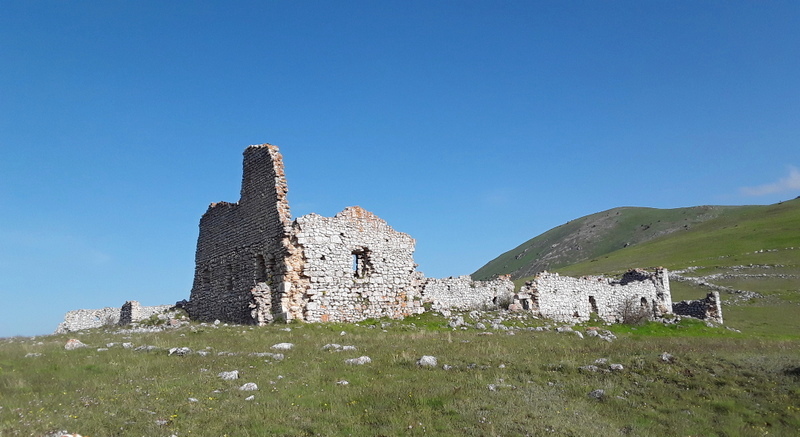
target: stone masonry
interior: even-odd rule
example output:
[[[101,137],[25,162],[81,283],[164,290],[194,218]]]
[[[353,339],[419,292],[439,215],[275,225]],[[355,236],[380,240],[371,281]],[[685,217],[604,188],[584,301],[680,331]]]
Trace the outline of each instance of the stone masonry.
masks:
[[[212,202],[200,221],[196,253],[195,271],[190,300],[178,303],[194,320],[263,325],[277,320],[316,322],[354,322],[370,318],[400,318],[423,312],[423,303],[436,310],[467,310],[506,307],[513,311],[526,311],[562,322],[580,322],[589,320],[592,313],[609,322],[622,321],[622,307],[633,305],[657,318],[671,312],[722,322],[718,294],[702,300],[672,304],[666,268],[650,272],[631,270],[618,281],[601,277],[570,278],[544,271],[514,294],[514,284],[507,275],[488,281],[474,281],[468,276],[432,279],[417,271],[413,256],[416,241],[408,235],[394,230],[384,220],[357,206],[346,208],[332,218],[313,214],[291,219],[282,156],[276,146],[265,144],[247,147],[244,152],[242,185],[239,202]],[[120,308],[69,311],[55,333],[142,321],[172,306],[144,307],[131,300]]]
[[[170,305],[150,306],[141,306],[139,302],[135,301],[128,301],[120,308],[107,307],[100,309],[82,309],[67,312],[63,321],[56,329],[55,334],[67,333],[87,329],[98,328],[103,326],[124,325],[145,320],[155,314],[159,314],[169,310],[174,306]]]
[[[217,320],[241,324],[263,324],[278,320],[353,322],[370,318],[400,318],[422,312],[425,301],[435,309],[476,309],[508,304],[511,310],[525,310],[564,322],[587,321],[593,313],[607,321],[621,321],[621,307],[633,304],[655,317],[670,314],[673,310],[666,268],[650,272],[631,270],[618,281],[600,277],[571,278],[543,272],[516,293],[508,276],[489,281],[473,281],[467,276],[442,279],[426,279],[416,268],[413,257],[416,242],[408,235],[394,230],[384,220],[357,206],[347,208],[331,218],[312,213],[292,220],[287,199],[287,188],[282,157],[276,146],[265,144],[248,147],[244,152],[243,176],[240,201],[212,203],[201,219],[196,255],[195,275],[190,300],[183,305],[193,319],[203,321]]]
[[[514,291],[514,284],[507,275],[488,281],[473,281],[470,276],[461,276],[453,278],[437,279],[426,279],[423,285],[423,301],[432,303],[432,308],[436,310],[445,309],[470,310],[475,309],[493,308],[506,301],[510,301]]]
[[[593,313],[605,321],[614,322],[622,322],[622,311],[626,306],[630,307],[631,303],[639,305],[655,318],[672,312],[672,304],[667,270],[662,268],[652,273],[641,270],[630,270],[618,281],[603,277],[592,277],[574,278],[546,272],[541,273],[523,286],[515,297],[514,304],[538,314],[562,322],[579,322],[588,321]]]
[[[384,221],[359,207],[348,208],[330,219],[313,213],[291,221],[282,158],[275,145],[248,146],[244,153],[244,172],[240,201],[234,204],[223,202],[212,204],[201,220],[196,257],[195,279],[187,309],[192,318],[205,321],[218,320],[235,323],[267,323],[277,319],[309,321],[355,321],[370,317],[402,317],[423,311],[413,256],[415,242],[410,236],[395,231]]]
[[[719,292],[713,291],[707,294],[706,298],[697,300],[686,300],[673,303],[672,307],[674,314],[689,316],[703,320],[711,321],[722,324],[723,323],[721,303]]]

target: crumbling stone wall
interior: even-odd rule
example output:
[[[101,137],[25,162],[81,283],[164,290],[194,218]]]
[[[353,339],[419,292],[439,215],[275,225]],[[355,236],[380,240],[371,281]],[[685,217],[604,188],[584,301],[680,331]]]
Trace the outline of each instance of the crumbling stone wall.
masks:
[[[509,276],[505,275],[489,281],[473,281],[470,276],[462,276],[439,279],[429,278],[424,281],[422,288],[423,302],[431,302],[433,309],[451,309],[466,310],[492,308],[505,302],[509,303],[514,291],[514,285]]]
[[[209,321],[218,319],[227,322],[265,324],[277,319],[311,321],[355,321],[373,317],[400,317],[421,312],[420,296],[413,256],[415,242],[410,236],[395,231],[384,221],[359,207],[348,208],[331,218],[310,214],[291,221],[282,158],[274,145],[249,146],[244,152],[244,170],[241,199],[235,204],[223,202],[212,204],[201,219],[196,256],[195,277],[190,299],[185,307],[193,319]]]
[[[721,303],[720,297],[718,291],[711,291],[704,299],[694,300],[686,300],[673,303],[672,308],[673,313],[677,315],[688,316],[703,320],[707,320],[722,324],[723,322]]]
[[[335,321],[348,322],[380,317],[401,318],[422,311],[420,293],[414,281],[415,265],[413,257],[415,242],[409,235],[395,231],[383,220],[358,206],[347,208],[332,218],[311,214],[298,218],[292,228],[293,239],[302,251],[304,279],[293,287],[289,300],[294,304],[290,307],[291,317],[313,322]]]
[[[268,285],[273,296],[268,306],[270,312],[282,314],[280,295],[286,286],[283,281],[287,271],[284,256],[287,251],[287,230],[291,224],[283,162],[277,147],[267,144],[248,147],[244,152],[243,177],[240,199],[237,203],[220,202],[211,204],[201,219],[196,255],[195,276],[190,299],[186,308],[192,318],[204,321],[222,320],[228,322],[247,324],[253,322],[251,304],[255,303],[251,291],[259,282]]]
[[[236,203],[219,202],[211,205],[201,219],[196,255],[195,275],[190,299],[184,306],[193,319],[204,321],[218,320],[241,324],[264,324],[275,320],[328,321],[352,322],[369,318],[389,317],[398,318],[421,312],[423,300],[433,303],[435,307],[461,309],[487,307],[513,300],[509,309],[526,310],[561,321],[586,321],[593,312],[607,321],[618,321],[623,303],[633,300],[655,316],[670,313],[672,308],[668,277],[664,268],[653,273],[636,270],[629,272],[619,281],[602,278],[570,278],[544,272],[515,295],[509,277],[475,283],[467,276],[444,279],[425,279],[416,271],[413,256],[415,241],[408,235],[395,231],[383,220],[359,207],[348,208],[333,217],[310,214],[291,221],[282,156],[274,145],[249,146],[244,153],[243,176],[240,200]]]
[[[672,304],[667,270],[662,268],[652,272],[633,270],[627,273],[618,281],[603,277],[592,277],[574,278],[546,272],[541,273],[533,280],[525,284],[517,295],[515,304],[545,317],[562,322],[581,322],[589,320],[592,313],[609,322],[622,322],[622,312],[627,302],[635,302],[656,318],[672,312]]]
[[[67,312],[63,322],[59,324],[54,333],[59,334],[106,326],[125,325],[147,319],[152,315],[162,313],[172,308],[172,305],[148,306],[142,306],[136,301],[128,301],[120,308],[108,307],[100,309],[81,309]]]

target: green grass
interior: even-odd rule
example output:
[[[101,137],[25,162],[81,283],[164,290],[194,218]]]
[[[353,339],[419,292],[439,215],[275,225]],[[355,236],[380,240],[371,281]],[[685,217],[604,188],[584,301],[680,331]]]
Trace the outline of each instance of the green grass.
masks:
[[[478,331],[445,329],[446,319],[430,314],[400,322],[379,320],[350,324],[300,324],[259,327],[188,327],[156,334],[119,334],[97,330],[76,335],[91,347],[68,352],[62,348],[69,336],[0,339],[0,436],[38,436],[60,428],[90,436],[153,436],[358,435],[558,435],[792,435],[800,426],[800,340],[753,336],[688,320],[673,326],[649,324],[634,328],[614,325],[618,340],[612,343],[567,333],[529,331],[522,328],[546,322],[526,317],[514,318],[515,336],[501,330],[485,336]],[[281,341],[295,343],[282,362],[250,356]],[[625,371],[590,373],[579,369],[601,357],[624,366]],[[108,342],[158,346],[161,350],[145,352],[115,346],[106,351],[96,351]],[[208,355],[168,356],[166,349],[181,346],[212,352]],[[437,368],[419,368],[414,364],[421,355],[434,355],[440,360]],[[357,352],[322,351],[327,342],[357,346]],[[345,365],[344,359],[367,355],[374,361],[364,366]],[[222,381],[216,374],[233,369],[241,371],[239,381]],[[260,390],[246,393],[237,389],[245,382],[256,382]],[[605,389],[606,397],[599,401],[586,396],[592,390]],[[664,350],[676,357],[672,364],[659,359]],[[29,353],[42,353],[40,357],[24,357]],[[443,371],[443,363],[456,368]]]

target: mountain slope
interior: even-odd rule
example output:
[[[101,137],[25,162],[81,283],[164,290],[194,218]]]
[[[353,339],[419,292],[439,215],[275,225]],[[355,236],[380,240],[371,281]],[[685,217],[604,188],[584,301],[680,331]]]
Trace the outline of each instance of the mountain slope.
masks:
[[[511,274],[514,279],[530,276],[544,270],[551,270],[596,258],[623,248],[635,246],[660,237],[689,230],[699,224],[726,214],[751,207],[709,206],[700,206],[688,208],[664,209],[633,207],[621,207],[586,216],[569,222],[548,231],[499,256],[472,274],[473,278],[480,280],[503,274]]]
[[[722,267],[743,264],[779,264],[783,266],[800,265],[800,198],[772,205],[737,207],[726,211],[715,218],[698,224],[684,232],[669,235],[631,247],[607,253],[600,257],[563,267],[559,271],[569,274],[588,274],[618,272],[633,267],[643,267],[664,266],[672,269],[689,267],[698,268]]]

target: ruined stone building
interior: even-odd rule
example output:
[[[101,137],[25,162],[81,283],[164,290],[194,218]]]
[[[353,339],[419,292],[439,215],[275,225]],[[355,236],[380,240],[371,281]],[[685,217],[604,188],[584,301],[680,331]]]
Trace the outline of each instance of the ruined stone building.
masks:
[[[564,322],[586,321],[593,312],[604,320],[619,321],[621,304],[633,299],[655,317],[673,312],[666,269],[654,272],[631,271],[618,282],[603,278],[570,278],[544,272],[516,294],[509,276],[487,281],[473,281],[468,276],[440,279],[425,278],[416,268],[413,257],[416,242],[408,235],[394,230],[383,220],[359,207],[348,207],[333,217],[324,217],[314,213],[291,219],[282,157],[276,146],[266,144],[248,147],[244,152],[243,177],[240,199],[235,203],[212,203],[201,219],[196,254],[195,275],[190,299],[184,306],[194,320],[248,324],[264,324],[275,320],[330,321],[350,322],[379,317],[399,318],[423,312],[423,303],[430,303],[434,309],[490,308],[503,301],[512,302],[511,309],[525,311]]]
[[[357,206],[349,207],[332,217],[309,214],[292,220],[287,199],[287,188],[282,157],[276,146],[265,144],[248,147],[244,152],[243,177],[239,202],[213,202],[200,220],[194,279],[190,300],[177,303],[194,319],[201,321],[220,321],[239,324],[265,324],[276,320],[318,322],[353,322],[371,318],[401,318],[424,311],[423,304],[439,311],[506,308],[568,323],[588,321],[593,313],[609,322],[621,321],[623,308],[632,302],[653,317],[674,313],[723,323],[719,296],[716,292],[701,300],[672,303],[666,268],[653,273],[637,270],[630,271],[619,281],[601,277],[572,278],[544,272],[514,294],[514,284],[507,275],[488,281],[474,281],[468,276],[432,279],[417,271],[414,260],[415,240],[408,235],[394,230],[384,220]],[[56,332],[67,332],[115,324],[131,324],[172,309],[170,305],[144,307],[132,300],[119,308],[69,311]]]
[[[376,317],[400,318],[421,312],[427,281],[416,269],[413,257],[416,242],[408,235],[394,230],[384,220],[357,206],[347,208],[332,218],[310,214],[291,220],[282,157],[276,146],[266,144],[248,147],[244,153],[243,179],[240,199],[237,203],[213,202],[201,219],[196,255],[195,277],[187,310],[193,319],[218,320],[235,323],[267,323],[276,319],[310,321],[355,321]],[[490,304],[497,290],[496,285],[483,286],[489,283],[455,280],[457,287],[467,287]],[[438,280],[430,286],[436,289],[444,280]]]
[[[624,311],[639,310],[655,318],[672,313],[672,303],[667,269],[660,268],[653,273],[637,269],[629,271],[619,280],[602,277],[589,277],[577,278],[562,276],[556,273],[543,272],[524,285],[515,296],[514,305],[562,322],[579,322],[588,321],[593,313],[605,321],[618,322],[623,321]]]

